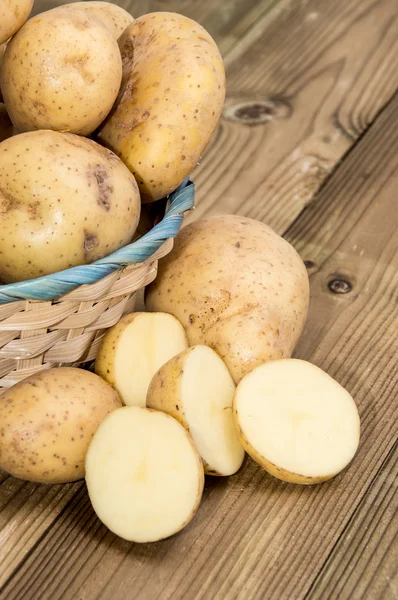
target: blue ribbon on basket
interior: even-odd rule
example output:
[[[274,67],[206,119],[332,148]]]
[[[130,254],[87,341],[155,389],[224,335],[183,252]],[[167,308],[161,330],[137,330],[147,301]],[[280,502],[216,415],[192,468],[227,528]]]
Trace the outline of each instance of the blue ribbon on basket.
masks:
[[[38,278],[4,285],[0,285],[0,305],[25,299],[38,300],[51,300],[71,291],[82,284],[92,284],[129,263],[142,263],[153,255],[168,238],[175,238],[182,225],[184,213],[194,207],[195,196],[193,182],[187,178],[182,183],[170,196],[169,206],[163,219],[146,234],[134,242],[125,246],[105,257],[90,264],[74,267]]]

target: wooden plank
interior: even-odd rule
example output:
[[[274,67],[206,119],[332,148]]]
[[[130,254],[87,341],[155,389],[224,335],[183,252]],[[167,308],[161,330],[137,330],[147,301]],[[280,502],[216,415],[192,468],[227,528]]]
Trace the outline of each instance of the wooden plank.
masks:
[[[357,457],[348,469],[333,480],[320,486],[301,487],[282,483],[270,477],[249,460],[239,474],[228,479],[209,479],[203,503],[193,523],[178,536],[152,545],[133,545],[118,539],[96,520],[86,495],[81,490],[37,544],[15,574],[1,590],[3,599],[64,598],[111,598],[116,600],[131,596],[137,600],[227,598],[264,599],[289,599],[303,598],[365,495],[398,436],[398,409],[395,397],[398,386],[398,340],[396,334],[398,323],[398,265],[396,191],[398,180],[398,129],[392,126],[398,120],[398,95],[380,116],[323,189],[317,200],[290,229],[287,237],[299,247],[304,258],[313,263],[311,280],[312,296],[309,318],[296,355],[318,364],[349,389],[358,403],[362,421],[362,439]],[[349,281],[353,288],[346,294],[333,294],[327,284],[338,278]]]
[[[368,492],[363,499],[343,535],[339,540],[308,595],[307,600],[326,600],[336,598],[340,600],[361,600],[366,597],[375,600],[396,600],[398,596],[398,499],[397,488],[398,458],[398,443],[396,443],[386,460],[381,470]]]
[[[33,544],[50,525],[53,520],[60,514],[68,502],[82,484],[75,484],[48,486],[41,486],[15,479],[0,470],[0,546],[1,550],[0,573],[0,586],[5,583],[16,567],[25,557],[30,550]]]
[[[250,32],[225,56],[228,86],[227,107],[235,107],[246,103],[248,109],[242,113],[247,117],[261,113],[253,107],[265,100],[264,111],[268,112],[269,122],[250,126],[251,120],[237,122],[224,117],[214,141],[194,175],[198,186],[196,218],[205,214],[235,212],[265,221],[279,232],[283,231],[312,200],[317,191],[352,145],[366,129],[398,87],[398,73],[393,64],[398,50],[398,13],[396,0],[356,0],[331,2],[315,0],[304,0],[298,2],[282,1],[254,25]],[[233,108],[227,108],[225,115],[234,114]]]

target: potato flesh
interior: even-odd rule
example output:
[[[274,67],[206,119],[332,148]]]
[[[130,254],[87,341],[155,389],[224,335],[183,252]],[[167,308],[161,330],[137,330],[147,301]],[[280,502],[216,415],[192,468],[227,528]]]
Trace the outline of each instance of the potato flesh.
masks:
[[[279,476],[272,467],[271,473],[287,481],[297,481],[301,477],[320,481],[328,479],[342,470],[352,459],[358,447],[360,430],[359,416],[355,403],[349,393],[327,374],[313,364],[297,359],[285,359],[266,363],[260,366],[242,380],[237,389],[234,404],[234,409],[242,440],[249,454],[267,469],[267,462],[280,471]]]
[[[146,395],[151,379],[158,369],[171,358],[188,347],[184,329],[178,321],[170,315],[159,313],[142,313],[135,318],[133,322],[128,325],[120,337],[116,349],[114,366],[116,387],[120,394],[125,404],[146,407]]]
[[[126,540],[138,542],[151,542],[165,538],[181,530],[194,516],[201,498],[204,482],[203,468],[199,457],[187,433],[179,423],[166,414],[137,407],[125,407],[115,412],[112,418],[105,419],[92,440],[86,458],[86,479],[89,495],[95,511],[102,522],[113,532]]]
[[[232,414],[232,403],[235,391],[235,385],[224,363],[213,350],[205,346],[197,346],[189,354],[185,363],[184,372],[181,378],[181,401],[190,433],[197,449],[208,466],[208,471],[227,476],[236,472],[240,467],[244,458],[244,450],[238,438]]]

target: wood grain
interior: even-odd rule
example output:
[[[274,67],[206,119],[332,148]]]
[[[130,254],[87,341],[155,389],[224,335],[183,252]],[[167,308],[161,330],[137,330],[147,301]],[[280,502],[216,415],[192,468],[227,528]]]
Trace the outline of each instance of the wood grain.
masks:
[[[366,597],[375,600],[396,600],[398,596],[398,495],[397,491],[398,455],[398,442],[392,449],[370,489],[363,499],[349,524],[328,559],[320,575],[315,582],[308,596],[308,600],[331,600],[335,598],[342,600],[361,600]]]
[[[108,532],[96,519],[83,489],[75,495],[1,591],[3,599],[61,598],[65,599],[124,598],[133,594],[135,599],[204,599],[210,597],[234,599],[289,599],[303,598],[361,503],[397,439],[398,431],[398,409],[396,401],[398,386],[398,340],[396,334],[398,323],[398,260],[396,194],[398,179],[398,131],[390,125],[398,120],[398,100],[397,96],[376,121],[322,190],[317,199],[289,230],[287,237],[299,247],[304,258],[313,262],[311,281],[312,295],[310,315],[296,355],[318,364],[349,389],[358,403],[362,422],[362,439],[357,457],[348,469],[333,480],[320,486],[300,487],[275,481],[249,460],[239,474],[228,479],[209,480],[203,503],[192,524],[178,536],[152,545],[136,545],[123,542]],[[352,291],[346,294],[332,294],[327,284],[337,277],[352,282]]]
[[[74,484],[50,486],[36,485],[16,479],[0,471],[0,546],[1,550],[0,573],[0,586],[4,584],[7,579],[13,572],[17,565],[22,562],[36,540],[40,538],[41,534],[47,530],[51,523],[60,513],[81,484]]]
[[[283,232],[311,200],[339,162],[391,97],[398,85],[398,73],[393,64],[398,51],[398,13],[396,0],[352,0],[348,2],[305,1],[294,2],[283,1],[256,23],[242,41],[225,56],[228,86],[227,106],[235,106],[246,102],[249,106],[265,100],[269,113],[269,121],[257,126],[223,119],[213,143],[195,174],[198,186],[196,218],[205,214],[235,212],[265,221],[279,232]]]

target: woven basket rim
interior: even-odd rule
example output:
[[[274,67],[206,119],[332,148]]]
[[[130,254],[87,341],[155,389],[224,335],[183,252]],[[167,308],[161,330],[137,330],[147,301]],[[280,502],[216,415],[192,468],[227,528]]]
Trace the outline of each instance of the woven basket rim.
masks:
[[[53,300],[73,290],[81,285],[94,283],[116,270],[129,264],[140,264],[151,258],[166,240],[175,237],[180,229],[182,224],[184,213],[193,208],[195,199],[194,183],[187,177],[181,184],[169,197],[169,205],[162,220],[149,231],[137,240],[104,257],[90,264],[78,266],[41,277],[15,283],[0,285],[0,304],[5,304],[22,300]]]

